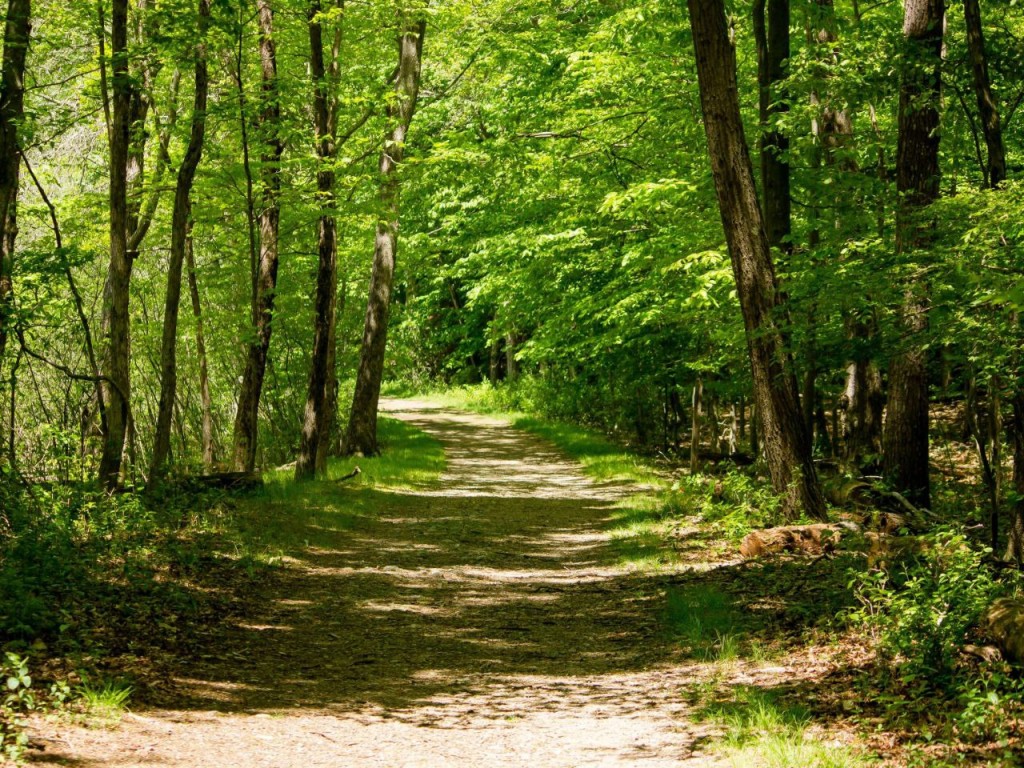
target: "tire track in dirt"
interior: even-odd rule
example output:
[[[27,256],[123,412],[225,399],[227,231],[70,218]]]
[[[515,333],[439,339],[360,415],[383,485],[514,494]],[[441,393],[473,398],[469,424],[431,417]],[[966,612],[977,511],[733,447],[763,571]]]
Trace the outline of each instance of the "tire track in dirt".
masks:
[[[336,546],[304,549],[263,591],[260,611],[233,625],[210,630],[219,653],[178,675],[181,696],[168,707],[130,714],[110,730],[59,726],[34,762],[84,766],[276,766],[487,766],[545,768],[591,766],[641,766],[655,768],[714,764],[699,752],[708,732],[688,719],[682,691],[698,670],[680,655],[658,626],[664,594],[661,580],[619,567],[605,527],[614,505],[626,495],[621,487],[593,483],[548,444],[493,418],[442,409],[414,401],[388,401],[385,409],[442,441],[449,467],[437,485],[408,492],[367,491],[380,514],[338,537]]]

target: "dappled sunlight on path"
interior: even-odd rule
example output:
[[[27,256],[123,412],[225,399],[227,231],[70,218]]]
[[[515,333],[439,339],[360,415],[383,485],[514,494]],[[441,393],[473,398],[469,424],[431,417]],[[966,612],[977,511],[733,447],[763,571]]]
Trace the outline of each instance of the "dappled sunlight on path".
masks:
[[[443,410],[411,401],[391,401],[384,405],[394,415],[431,434],[443,443],[449,466],[438,483],[407,491],[359,489],[376,514],[353,530],[317,531],[317,546],[289,553],[289,564],[265,587],[260,611],[231,626],[209,628],[209,654],[178,677],[178,696],[164,708],[127,716],[118,729],[103,731],[69,728],[47,759],[82,766],[530,766],[671,766],[715,764],[699,753],[708,733],[687,719],[681,691],[695,672],[658,624],[664,608],[664,575],[652,576],[620,566],[605,529],[614,507],[627,493],[619,486],[593,483],[552,447],[493,418]]]

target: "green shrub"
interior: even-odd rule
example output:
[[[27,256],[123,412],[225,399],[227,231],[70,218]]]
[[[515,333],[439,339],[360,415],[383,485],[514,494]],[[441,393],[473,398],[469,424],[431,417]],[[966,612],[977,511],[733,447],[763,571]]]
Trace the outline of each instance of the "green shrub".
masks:
[[[887,568],[855,574],[852,585],[860,605],[847,615],[852,624],[862,627],[875,640],[880,660],[880,682],[885,688],[878,698],[898,720],[917,716],[937,722],[966,741],[1005,739],[1021,711],[1024,690],[1019,677],[1002,664],[972,665],[963,654],[984,612],[996,597],[1014,591],[1013,577],[1001,582],[985,562],[988,550],[973,546],[961,529],[947,528],[921,538],[920,551]]]
[[[4,697],[0,706],[0,756],[13,763],[20,761],[28,744],[28,736],[25,729],[24,716],[35,708],[35,702],[31,689],[32,681],[26,660],[8,651],[0,662],[0,677],[4,682]]]
[[[853,621],[864,626],[877,638],[883,659],[898,671],[899,679],[905,684],[921,683],[944,688],[952,681],[969,631],[978,621],[983,611],[1003,588],[983,562],[986,552],[974,548],[963,533],[955,529],[945,529],[922,538],[921,551],[892,570],[877,569],[858,575],[855,580],[855,595],[862,606],[849,615]]]

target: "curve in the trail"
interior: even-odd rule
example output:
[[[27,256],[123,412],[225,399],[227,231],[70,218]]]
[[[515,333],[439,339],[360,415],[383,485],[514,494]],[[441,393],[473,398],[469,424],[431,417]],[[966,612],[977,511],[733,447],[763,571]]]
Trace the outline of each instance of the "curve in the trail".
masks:
[[[447,410],[414,401],[388,401],[385,409],[441,440],[449,464],[439,483],[410,492],[368,492],[379,513],[338,537],[336,547],[307,547],[266,589],[259,614],[215,632],[210,643],[221,651],[179,676],[184,695],[173,707],[129,716],[110,731],[66,726],[45,760],[80,766],[489,766],[533,768],[634,765],[661,768],[710,763],[696,751],[706,734],[687,718],[681,691],[693,669],[682,664],[659,626],[663,588],[657,579],[621,568],[605,528],[612,510],[625,494],[620,487],[595,484],[546,443],[497,419]]]

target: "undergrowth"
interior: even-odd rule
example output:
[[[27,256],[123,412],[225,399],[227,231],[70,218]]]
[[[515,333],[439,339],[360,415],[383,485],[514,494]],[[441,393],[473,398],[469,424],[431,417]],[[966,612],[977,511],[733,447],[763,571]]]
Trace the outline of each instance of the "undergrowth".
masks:
[[[740,686],[734,689],[734,696],[730,700],[714,702],[705,706],[699,715],[723,728],[722,747],[731,764],[737,768],[757,767],[763,768],[860,768],[869,764],[863,755],[845,745],[824,739],[815,734],[809,713],[801,707],[781,703],[770,694],[754,688]]]
[[[986,643],[982,628],[984,614],[995,598],[1021,594],[1024,581],[1019,573],[998,576],[988,563],[989,551],[977,545],[958,527],[945,527],[921,537],[916,550],[882,566],[852,574],[852,582],[859,605],[847,613],[847,621],[864,635],[877,650],[877,666],[862,681],[866,694],[880,706],[886,719],[896,726],[927,735],[926,741],[958,742],[989,745],[992,764],[997,764],[999,751],[1018,751],[1024,718],[1024,684],[1019,671],[1000,661],[981,661],[965,651],[969,645]]]
[[[153,493],[127,492],[110,494],[85,484],[39,483],[27,487],[10,475],[0,475],[0,647],[8,654],[4,669],[8,698],[0,717],[0,746],[11,760],[24,745],[19,712],[72,697],[79,711],[91,719],[113,719],[132,695],[144,699],[160,695],[160,665],[201,652],[207,642],[207,628],[244,609],[257,584],[289,554],[309,545],[337,543],[337,536],[357,526],[379,506],[377,494],[435,482],[444,467],[443,451],[437,441],[415,428],[389,418],[380,420],[381,457],[331,461],[327,480],[296,485],[286,471],[268,473],[264,489],[236,495],[204,489],[191,482],[171,483]],[[57,688],[31,688],[30,668]],[[362,473],[340,483],[358,462]]]

